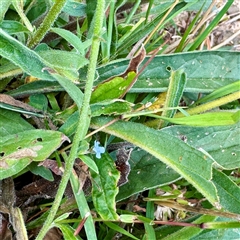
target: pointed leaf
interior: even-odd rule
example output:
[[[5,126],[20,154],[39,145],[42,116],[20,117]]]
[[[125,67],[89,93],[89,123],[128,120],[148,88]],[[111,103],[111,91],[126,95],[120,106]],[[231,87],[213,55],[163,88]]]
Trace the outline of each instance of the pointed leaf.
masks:
[[[147,127],[138,123],[119,121],[101,130],[103,131],[121,138],[145,150],[172,168],[190,183],[200,192],[214,205],[219,207],[215,186],[211,181],[212,173],[212,160],[199,151],[186,144],[182,141],[176,138],[162,132]],[[99,128],[113,119],[109,118],[101,118],[100,117],[92,119],[92,128]]]
[[[1,155],[0,162],[0,180],[5,178],[16,174],[23,169],[33,161],[43,161],[64,142],[67,138],[61,133],[56,131],[44,130],[31,130],[12,135],[9,135],[0,139],[0,151]]]
[[[115,199],[118,192],[117,183],[119,179],[120,175],[114,164],[114,163],[110,156],[106,153],[101,155],[101,159],[96,159],[95,163],[98,167],[99,175],[95,171],[91,171],[91,175],[93,179],[92,184],[92,197],[94,205],[101,218],[105,220],[118,220],[119,217],[116,212]]]
[[[43,71],[43,69],[49,65],[44,62],[44,61],[37,53],[32,50],[31,50],[5,32],[1,29],[0,30],[0,55],[9,60],[21,68],[22,70],[30,75],[35,76],[35,77],[47,80],[54,80],[54,79],[47,71]]]
[[[129,72],[126,79],[123,77],[115,77],[112,79],[103,83],[99,84],[92,94],[91,99],[91,103],[94,103],[102,101],[111,99],[120,98],[125,92],[125,91],[130,84],[133,80],[136,75],[136,73],[134,72]]]
[[[134,194],[150,189],[161,186],[169,184],[176,181],[182,177],[172,169],[158,159],[154,157],[150,154],[140,149],[136,148],[131,153],[129,164],[131,165],[131,169],[130,173],[128,177],[128,182],[119,188],[119,192],[117,196],[117,201],[120,201],[129,197]]]
[[[139,77],[135,84],[130,90],[130,92],[165,92],[169,84],[170,70],[174,70],[183,69],[187,76],[188,80],[184,92],[211,92],[219,87],[224,86],[239,80],[240,56],[240,52],[220,51],[200,51],[196,52],[190,52],[178,54],[172,54],[156,56]],[[113,76],[121,74],[127,67],[130,61],[126,59],[113,62],[98,68],[99,79],[95,82],[97,84]],[[149,57],[146,57],[142,64],[146,63]]]
[[[229,177],[228,177],[223,173],[214,169],[213,170],[213,181],[217,189],[220,201],[220,203],[224,208],[225,210],[230,212],[239,213],[240,211],[240,198],[239,200],[240,192],[240,188],[232,181],[231,181]]]
[[[240,122],[237,124],[228,126],[208,127],[197,127],[177,126],[173,126],[160,130],[169,134],[181,139],[191,146],[197,149],[200,148],[209,153],[220,166],[225,169],[234,169],[240,167],[239,155],[240,156],[239,142],[240,130],[239,125],[240,127]]]

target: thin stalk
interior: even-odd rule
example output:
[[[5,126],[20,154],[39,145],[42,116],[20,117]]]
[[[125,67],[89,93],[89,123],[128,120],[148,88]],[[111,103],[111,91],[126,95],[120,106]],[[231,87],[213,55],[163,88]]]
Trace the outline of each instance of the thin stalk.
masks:
[[[236,91],[238,92],[235,92],[219,99],[206,103],[190,109],[186,110],[186,112],[190,115],[198,114],[212,109],[228,103],[236,100],[239,99],[240,95],[240,91]],[[183,117],[184,115],[185,114],[179,112],[175,115],[176,119],[178,117]]]
[[[132,18],[137,10],[141,2],[141,0],[137,0],[134,5],[126,20],[126,24],[129,24],[132,19]]]
[[[173,9],[179,2],[179,0],[176,0],[171,7],[163,17],[157,25],[149,35],[147,39],[145,40],[144,45],[146,45],[150,40],[156,31],[158,31],[158,30],[161,25],[165,20],[170,13]]]
[[[62,9],[67,1],[68,0],[57,0],[52,6],[42,23],[35,33],[33,37],[29,40],[28,45],[29,48],[32,48],[40,42],[44,37],[55,21],[58,16],[61,12]]]
[[[229,0],[222,9],[212,21],[202,34],[200,35],[199,36],[193,44],[189,49],[188,51],[192,51],[196,49],[206,38],[218,23],[221,19],[223,16],[227,11],[234,1],[235,0]]]
[[[98,0],[96,9],[94,26],[93,33],[93,38],[91,51],[90,56],[90,60],[88,68],[87,79],[85,87],[85,93],[83,99],[83,104],[80,110],[80,114],[76,132],[73,140],[73,144],[71,149],[70,154],[66,162],[65,169],[61,182],[51,209],[47,218],[36,239],[37,240],[42,240],[50,228],[59,207],[61,200],[70,177],[75,159],[77,155],[79,145],[84,138],[87,132],[90,122],[85,120],[90,118],[89,113],[89,106],[95,74],[99,50],[101,29],[102,29],[104,14],[105,0]],[[57,1],[58,3],[61,1]]]
[[[110,4],[110,9],[108,21],[107,38],[107,56],[105,56],[105,62],[109,61],[111,52],[112,36],[113,36],[112,32],[113,32],[114,21],[115,1],[112,1]]]

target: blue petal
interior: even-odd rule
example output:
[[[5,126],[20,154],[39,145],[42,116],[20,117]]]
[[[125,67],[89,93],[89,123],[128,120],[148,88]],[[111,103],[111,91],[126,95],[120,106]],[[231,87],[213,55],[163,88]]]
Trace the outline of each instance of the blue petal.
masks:
[[[105,152],[105,148],[98,145],[101,144],[99,142],[95,140],[94,143],[93,151],[96,153],[96,158],[100,159],[101,157],[101,153],[104,153]]]

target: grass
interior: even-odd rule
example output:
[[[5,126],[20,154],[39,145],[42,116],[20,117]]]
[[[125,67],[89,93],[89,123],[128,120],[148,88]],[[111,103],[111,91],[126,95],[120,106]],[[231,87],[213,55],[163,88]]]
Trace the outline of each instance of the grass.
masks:
[[[215,1],[148,1],[123,1],[111,2],[100,0],[95,3],[90,1],[86,4],[79,1],[42,1],[4,2],[0,12],[0,52],[1,58],[0,73],[0,139],[1,223],[11,224],[11,228],[1,227],[0,234],[3,239],[15,233],[18,239],[42,239],[46,236],[52,239],[112,239],[121,233],[121,239],[194,239],[223,235],[222,239],[235,239],[239,237],[239,128],[239,62],[240,54],[234,50],[237,46],[231,44],[233,37],[223,37],[222,43],[213,44],[217,29],[224,24],[230,24],[235,15],[230,15],[228,11],[234,4],[234,0],[219,4]],[[233,36],[238,37],[237,30]]]

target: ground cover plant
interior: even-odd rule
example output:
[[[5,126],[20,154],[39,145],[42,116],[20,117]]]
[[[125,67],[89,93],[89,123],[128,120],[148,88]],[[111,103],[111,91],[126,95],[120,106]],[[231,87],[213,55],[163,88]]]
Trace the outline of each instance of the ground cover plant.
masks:
[[[39,0],[5,0],[0,2],[0,206],[0,239],[105,239],[240,239],[239,138],[240,57],[239,48],[239,1],[158,0],[142,1],[119,0],[115,1]]]

